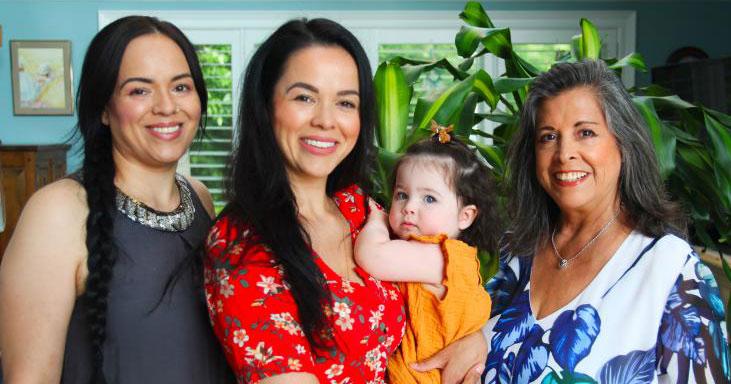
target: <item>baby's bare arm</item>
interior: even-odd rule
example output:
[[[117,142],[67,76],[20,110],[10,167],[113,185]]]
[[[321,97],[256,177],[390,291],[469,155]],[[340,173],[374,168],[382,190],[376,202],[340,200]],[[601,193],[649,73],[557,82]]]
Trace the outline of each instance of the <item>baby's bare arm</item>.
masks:
[[[354,250],[356,262],[371,275],[380,280],[404,282],[416,282],[436,284],[440,284],[443,279],[444,260],[439,245],[396,239],[390,239],[386,214],[370,200],[370,213],[365,225],[357,238]]]

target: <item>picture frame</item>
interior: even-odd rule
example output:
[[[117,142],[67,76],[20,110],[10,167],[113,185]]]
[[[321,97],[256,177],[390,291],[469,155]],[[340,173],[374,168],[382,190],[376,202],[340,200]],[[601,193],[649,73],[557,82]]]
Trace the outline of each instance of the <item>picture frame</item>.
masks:
[[[72,115],[74,111],[73,100],[73,87],[71,63],[71,42],[67,40],[10,40],[13,104],[13,115]]]

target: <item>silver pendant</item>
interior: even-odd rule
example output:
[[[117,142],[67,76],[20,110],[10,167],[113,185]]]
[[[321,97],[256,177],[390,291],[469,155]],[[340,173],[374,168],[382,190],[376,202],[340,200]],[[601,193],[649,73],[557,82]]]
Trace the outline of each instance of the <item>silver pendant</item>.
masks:
[[[568,260],[564,259],[560,259],[559,266],[558,264],[559,269],[562,269],[566,268],[568,264]]]

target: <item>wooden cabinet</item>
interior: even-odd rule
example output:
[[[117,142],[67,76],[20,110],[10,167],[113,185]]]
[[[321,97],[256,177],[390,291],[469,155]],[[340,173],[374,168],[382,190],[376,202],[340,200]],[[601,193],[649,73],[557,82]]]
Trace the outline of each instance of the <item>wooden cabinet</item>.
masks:
[[[65,144],[57,144],[55,145],[0,145],[0,163],[2,174],[3,199],[5,206],[5,229],[0,235],[0,259],[1,259],[24,205],[32,194],[41,187],[66,175],[66,153],[70,146]]]

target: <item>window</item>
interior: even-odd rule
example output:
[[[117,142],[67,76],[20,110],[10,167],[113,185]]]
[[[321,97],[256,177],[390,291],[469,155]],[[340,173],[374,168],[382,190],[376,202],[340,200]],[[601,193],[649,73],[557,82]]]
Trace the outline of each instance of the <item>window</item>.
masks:
[[[225,205],[223,180],[229,156],[232,148],[233,130],[233,79],[230,44],[203,44],[195,45],[206,83],[208,102],[206,128],[204,135],[198,140],[194,141],[188,153],[188,165],[191,175],[205,184],[211,193],[217,212]]]
[[[550,69],[550,65],[565,54],[570,53],[571,48],[570,44],[537,43],[524,43],[522,44],[514,44],[514,50],[522,57],[542,71],[546,71]]]
[[[245,65],[257,45],[282,23],[296,17],[325,17],[338,21],[348,28],[359,38],[367,53],[374,71],[381,60],[398,55],[417,58],[453,57],[455,63],[459,60],[453,46],[454,36],[462,24],[457,15],[459,11],[253,11],[134,11],[99,11],[99,28],[121,17],[133,14],[145,14],[173,22],[184,31],[197,48],[203,67],[209,90],[209,101],[207,133],[202,142],[193,145],[187,157],[181,160],[179,171],[190,174],[204,182],[213,194],[217,209],[224,205],[222,186],[225,166],[236,135],[234,128],[236,120],[240,79]],[[558,54],[569,49],[568,43],[572,36],[579,33],[579,21],[582,16],[593,21],[602,35],[604,55],[621,57],[635,50],[635,11],[490,11],[489,15],[495,25],[510,27],[512,40],[519,53],[544,68]],[[437,91],[450,83],[451,77],[443,72],[435,72],[415,86],[417,94],[425,95]],[[502,61],[488,55],[479,63],[473,64],[473,71],[482,66],[488,73],[496,76],[505,71]],[[634,85],[634,70],[628,68],[623,71],[622,78],[626,85]]]

